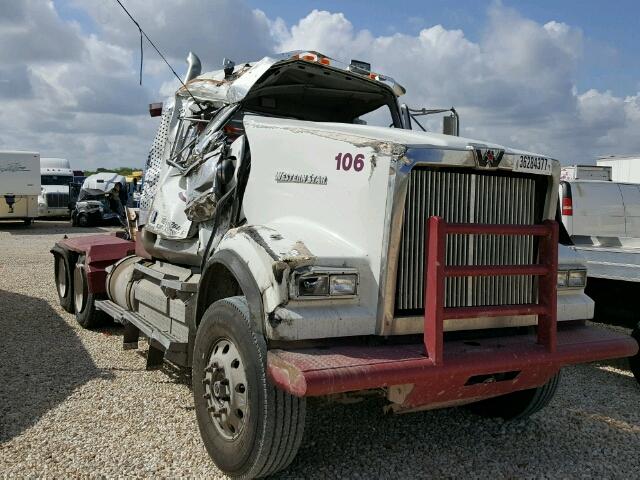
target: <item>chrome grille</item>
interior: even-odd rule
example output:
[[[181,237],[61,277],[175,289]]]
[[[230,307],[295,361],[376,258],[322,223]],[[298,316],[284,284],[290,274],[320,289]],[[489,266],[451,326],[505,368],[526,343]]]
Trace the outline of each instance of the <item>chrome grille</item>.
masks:
[[[475,173],[422,169],[414,169],[409,177],[400,249],[396,289],[396,312],[401,314],[424,309],[424,277],[425,223],[427,218],[434,215],[440,216],[448,222],[460,223],[511,224],[525,225],[538,223],[535,205],[536,183],[533,178],[521,176],[507,176],[496,173]],[[533,236],[516,237],[489,235],[448,235],[446,246],[446,265],[492,265],[531,264],[535,257]],[[535,303],[536,299],[534,278],[530,276],[446,278],[445,287],[445,307]]]
[[[60,192],[52,192],[46,194],[47,206],[50,208],[68,208],[69,200],[69,194]]]

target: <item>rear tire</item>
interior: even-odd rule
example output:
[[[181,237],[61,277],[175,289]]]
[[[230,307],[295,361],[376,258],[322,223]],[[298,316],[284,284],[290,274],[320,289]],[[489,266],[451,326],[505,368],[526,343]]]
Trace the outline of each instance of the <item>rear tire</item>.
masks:
[[[73,293],[73,287],[72,276],[70,267],[71,261],[71,254],[65,250],[64,254],[56,254],[54,257],[54,277],[60,305],[66,311],[70,313],[74,313]]]
[[[640,352],[634,356],[629,358],[629,362],[630,368],[637,382],[640,384]],[[633,331],[631,335],[640,344],[640,322]]]
[[[213,303],[205,312],[196,337],[193,356],[192,375],[195,409],[201,435],[207,450],[214,462],[225,474],[237,478],[253,478],[266,476],[286,468],[296,455],[303,436],[307,399],[295,397],[275,388],[266,378],[266,342],[262,336],[253,331],[246,299],[242,297],[231,297]]]
[[[556,392],[559,384],[560,371],[543,386],[536,388],[514,392],[504,395],[469,404],[468,408],[474,413],[481,416],[491,418],[502,418],[505,420],[513,420],[524,419],[546,407],[549,404]]]
[[[94,303],[96,299],[96,295],[89,291],[88,283],[84,264],[85,256],[80,256],[75,266],[73,278],[73,304],[78,324],[86,329],[91,329],[97,327],[103,322],[105,315],[101,312],[96,310]]]

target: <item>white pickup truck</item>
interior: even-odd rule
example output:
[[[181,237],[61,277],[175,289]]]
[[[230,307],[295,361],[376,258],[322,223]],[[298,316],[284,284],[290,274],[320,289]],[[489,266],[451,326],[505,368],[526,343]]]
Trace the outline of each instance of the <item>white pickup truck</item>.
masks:
[[[135,242],[104,234],[62,239],[53,248],[56,283],[61,304],[85,327],[95,326],[102,313],[125,325],[124,346],[137,349],[140,335],[149,339],[148,366],[167,360],[191,368],[195,411],[204,445],[219,468],[235,478],[262,477],[286,468],[296,454],[304,432],[307,396],[323,396],[330,399],[376,394],[386,398],[390,412],[402,413],[467,404],[479,415],[524,418],[547,405],[557,388],[560,370],[564,365],[635,355],[639,345],[630,337],[587,325],[594,304],[584,295],[585,265],[574,256],[558,256],[558,225],[555,220],[560,165],[555,159],[490,143],[455,136],[411,130],[411,110],[397,101],[405,90],[390,77],[373,71],[361,61],[346,65],[317,52],[300,51],[277,55],[203,74],[194,54],[183,86],[162,107],[162,117],[148,160]],[[365,125],[362,120],[379,109],[391,120],[383,126]]]
[[[602,165],[575,165],[562,168],[559,190],[559,199],[562,222],[577,252],[585,258],[588,266],[589,281],[587,291],[596,301],[596,317],[634,328],[633,336],[640,340],[640,325],[637,314],[640,303],[640,184],[613,180],[635,172],[639,168],[640,158],[609,159]],[[640,383],[640,359],[636,358],[631,361],[633,371]]]

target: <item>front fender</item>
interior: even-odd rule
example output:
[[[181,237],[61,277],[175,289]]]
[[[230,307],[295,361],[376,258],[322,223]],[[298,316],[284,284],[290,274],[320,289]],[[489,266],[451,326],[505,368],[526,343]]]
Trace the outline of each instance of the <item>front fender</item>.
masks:
[[[314,263],[315,258],[301,242],[288,239],[273,229],[262,226],[244,226],[227,231],[213,254],[206,263],[205,272],[215,264],[221,264],[233,274],[248,301],[252,318],[257,329],[269,337],[271,328],[268,319],[278,306],[286,304],[289,300],[288,287],[289,274],[292,268]]]

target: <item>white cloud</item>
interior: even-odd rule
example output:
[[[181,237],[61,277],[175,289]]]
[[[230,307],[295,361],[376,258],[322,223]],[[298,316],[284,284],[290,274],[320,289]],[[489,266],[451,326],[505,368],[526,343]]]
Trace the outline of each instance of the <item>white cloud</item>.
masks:
[[[382,35],[357,29],[343,13],[314,10],[292,26],[234,0],[193,0],[189,2],[161,0],[129,0],[125,3],[181,75],[184,71],[184,59],[190,49],[200,56],[205,70],[218,69],[224,56],[239,61],[254,60],[275,51],[314,49],[344,61],[354,58],[371,62],[373,70],[388,74],[407,87],[406,102],[414,106],[455,106],[461,113],[463,134],[548,154],[567,162],[589,162],[598,154],[640,152],[640,92],[629,92],[627,98],[592,89],[578,91],[576,85],[579,68],[595,59],[582,57],[588,40],[579,29],[554,20],[540,25],[497,3],[487,11],[486,29],[476,42],[462,32],[435,25],[423,28],[417,34],[397,33]],[[88,33],[79,24],[61,19],[53,2],[45,0],[26,0],[22,2],[4,2],[0,25],[0,96],[3,102],[3,114],[0,118],[0,149],[38,149],[46,156],[68,156],[77,167],[143,165],[158,120],[146,116],[147,103],[161,99],[172,92],[178,83],[147,44],[143,86],[138,86],[139,32],[115,3],[98,0],[77,0],[75,4],[95,22]],[[413,28],[427,23],[423,20],[412,22]]]
[[[623,98],[594,90],[579,94],[575,87],[577,71],[581,61],[584,41],[582,31],[554,20],[542,25],[520,16],[516,11],[496,5],[489,9],[487,26],[478,42],[470,41],[461,30],[449,30],[440,25],[422,29],[417,35],[396,34],[389,36],[374,36],[367,30],[357,31],[344,15],[314,10],[290,29],[290,33],[279,45],[281,49],[308,48],[345,60],[356,58],[370,60],[373,69],[391,75],[406,87],[408,92],[403,101],[415,106],[444,107],[454,105],[461,114],[463,134],[548,154],[567,162],[590,162],[599,154],[640,150],[632,130],[638,128],[638,96]]]

